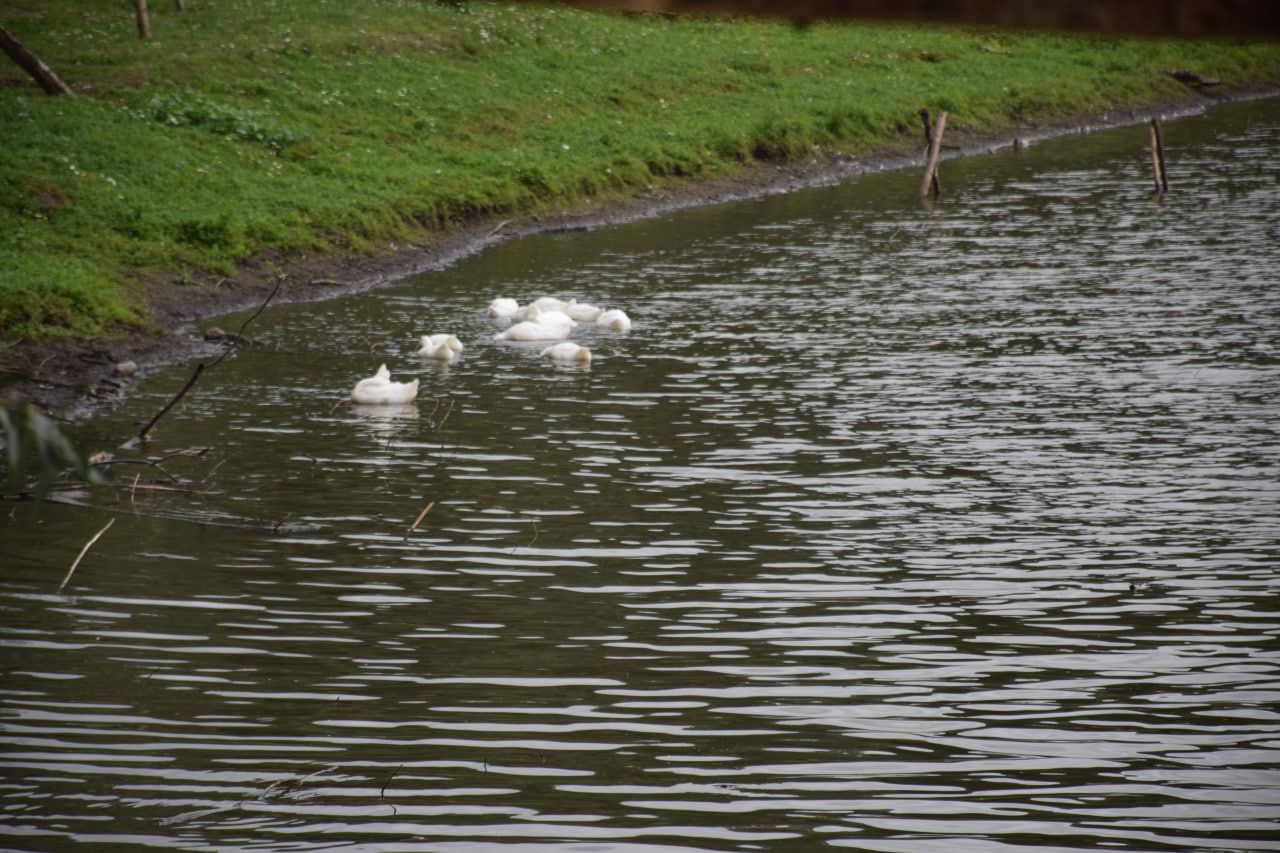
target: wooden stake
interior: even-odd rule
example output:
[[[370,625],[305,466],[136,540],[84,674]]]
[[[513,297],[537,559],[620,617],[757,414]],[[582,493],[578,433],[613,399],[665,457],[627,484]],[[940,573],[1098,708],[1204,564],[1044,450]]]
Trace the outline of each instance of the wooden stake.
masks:
[[[1161,172],[1158,153],[1158,147],[1154,122],[1149,129],[1150,148],[1153,171],[1154,188],[1157,193],[1161,191]]]
[[[147,0],[134,0],[137,26],[140,39],[146,40],[151,38],[151,30],[149,20],[149,12]]]
[[[113,518],[89,540],[81,550],[65,576],[57,590],[57,593],[61,593],[71,578],[76,569],[87,552],[92,545],[114,524],[115,518]]]
[[[923,108],[918,111],[922,119],[924,134],[924,151],[926,155],[932,143],[932,125],[928,109]]]
[[[185,0],[176,0],[176,8],[178,12],[182,13],[186,12],[186,7]]]
[[[64,82],[44,63],[36,56],[28,50],[2,26],[0,26],[0,47],[22,68],[34,79],[47,94],[54,95],[62,94],[69,95],[74,94],[69,86]]]
[[[928,109],[921,109],[919,112],[923,121],[924,131],[924,153],[927,158],[931,148],[934,129]],[[940,181],[935,169],[931,182],[933,191],[936,198],[940,196]]]
[[[921,199],[926,198],[936,178],[936,172],[940,154],[941,142],[948,113],[942,110],[938,115],[932,131],[928,158],[924,175],[918,194]]]
[[[1153,165],[1155,176],[1156,192],[1168,192],[1168,187],[1167,171],[1162,139],[1162,130],[1160,120],[1154,115],[1151,119],[1151,142]]]

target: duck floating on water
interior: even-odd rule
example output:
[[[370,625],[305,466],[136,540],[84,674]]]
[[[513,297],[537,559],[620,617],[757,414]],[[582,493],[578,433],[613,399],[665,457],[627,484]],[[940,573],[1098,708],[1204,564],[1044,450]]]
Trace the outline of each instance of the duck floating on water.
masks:
[[[373,376],[360,380],[353,389],[351,396],[355,403],[367,405],[391,405],[411,402],[416,398],[420,381],[416,379],[406,383],[392,382],[387,368],[384,363]]]
[[[569,341],[565,341],[548,347],[541,352],[541,356],[563,363],[574,363],[589,364],[591,360],[591,354],[588,348]]]
[[[489,305],[486,312],[489,317],[501,319],[507,318],[517,312],[520,308],[519,304],[516,300],[511,298],[500,297],[494,299]]]
[[[576,323],[566,314],[560,311],[549,311],[537,315],[537,319],[521,321],[494,337],[499,340],[519,341],[562,340],[568,337]]]
[[[571,298],[563,310],[575,321],[584,322],[595,322],[603,312],[603,309],[596,306],[584,303],[579,303],[574,299]]]
[[[597,326],[615,331],[630,331],[632,324],[631,320],[625,312],[619,309],[610,309],[601,313],[595,320]]]
[[[420,347],[416,355],[438,359],[448,362],[453,361],[458,352],[462,351],[463,345],[455,335],[447,334],[423,335],[420,339]]]

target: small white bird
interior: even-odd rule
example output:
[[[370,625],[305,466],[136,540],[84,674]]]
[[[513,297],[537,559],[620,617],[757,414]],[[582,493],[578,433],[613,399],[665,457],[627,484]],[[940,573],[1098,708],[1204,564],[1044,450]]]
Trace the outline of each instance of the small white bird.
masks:
[[[589,364],[591,360],[590,350],[573,342],[566,341],[548,347],[541,352],[542,356],[563,363],[576,363]]]
[[[568,337],[576,323],[561,311],[541,313],[536,321],[523,321],[515,324],[503,332],[496,335],[494,339],[516,341],[561,340]]]
[[[407,383],[391,382],[389,372],[384,363],[373,376],[360,380],[355,386],[352,392],[352,400],[358,404],[375,405],[390,405],[410,402],[416,398],[420,380],[415,379]]]
[[[417,355],[439,359],[448,362],[453,361],[457,353],[463,350],[463,345],[455,335],[444,333],[446,334],[425,335],[421,336],[419,349]]]
[[[487,309],[487,314],[489,317],[501,319],[509,317],[519,310],[520,306],[516,300],[510,298],[500,297],[494,299],[489,305]]]
[[[575,321],[586,322],[593,322],[603,313],[603,309],[586,303],[578,303],[575,299],[571,299],[563,310]]]
[[[632,323],[626,313],[619,309],[611,309],[605,311],[598,316],[595,321],[597,326],[616,331],[630,331]]]

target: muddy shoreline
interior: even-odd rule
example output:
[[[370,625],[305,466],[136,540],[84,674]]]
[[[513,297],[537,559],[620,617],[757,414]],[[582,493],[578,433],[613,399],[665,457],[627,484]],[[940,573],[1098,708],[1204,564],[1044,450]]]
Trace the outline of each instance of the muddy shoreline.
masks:
[[[100,407],[122,399],[136,382],[158,368],[223,351],[225,341],[206,341],[201,326],[216,317],[259,307],[280,284],[273,303],[318,301],[377,288],[408,276],[444,267],[502,241],[538,234],[593,230],[701,205],[749,199],[838,182],[861,174],[920,165],[922,152],[904,147],[858,156],[835,154],[813,161],[755,165],[732,177],[666,187],[638,196],[602,204],[590,203],[551,215],[482,220],[445,234],[424,234],[425,243],[391,247],[377,255],[341,256],[258,257],[242,266],[234,277],[200,276],[181,282],[177,273],[155,276],[141,282],[151,308],[155,330],[133,330],[114,339],[58,340],[34,344],[17,340],[0,349],[0,377],[10,382],[0,388],[0,401],[26,400],[57,418],[73,422],[88,417]],[[1024,126],[1003,134],[952,132],[945,139],[944,159],[991,152],[1053,137],[1136,124],[1158,114],[1167,119],[1197,114],[1224,102],[1277,96],[1280,88],[1249,88],[1200,93],[1189,88],[1184,98],[1162,104],[1129,106],[1074,120]],[[120,375],[116,366],[132,360],[138,369],[130,375]],[[222,324],[234,333],[239,324]]]

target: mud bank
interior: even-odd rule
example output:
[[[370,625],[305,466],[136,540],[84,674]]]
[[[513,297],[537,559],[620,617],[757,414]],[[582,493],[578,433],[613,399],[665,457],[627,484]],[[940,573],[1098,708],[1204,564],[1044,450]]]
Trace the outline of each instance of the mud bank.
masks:
[[[121,398],[152,370],[189,359],[219,354],[229,342],[204,338],[208,320],[260,306],[270,297],[275,304],[317,301],[374,289],[411,275],[442,268],[494,244],[531,235],[592,230],[701,205],[749,199],[838,182],[861,174],[921,165],[922,152],[903,147],[855,156],[835,153],[807,161],[752,164],[730,178],[668,185],[643,195],[602,204],[588,203],[556,214],[478,221],[448,233],[423,233],[420,244],[392,246],[377,255],[260,257],[242,266],[234,276],[180,276],[176,271],[142,280],[151,313],[153,328],[129,330],[114,338],[86,340],[60,339],[35,344],[17,340],[0,351],[0,400],[30,402],[55,417],[74,422]],[[1195,115],[1224,102],[1278,96],[1280,88],[1249,88],[1202,94],[1189,89],[1185,98],[1170,103],[1130,106],[1067,121],[1025,126],[1000,134],[962,133],[947,135],[943,159],[986,153],[1055,137],[1141,123],[1157,113],[1167,119]],[[132,360],[137,371],[124,376],[117,366]]]

